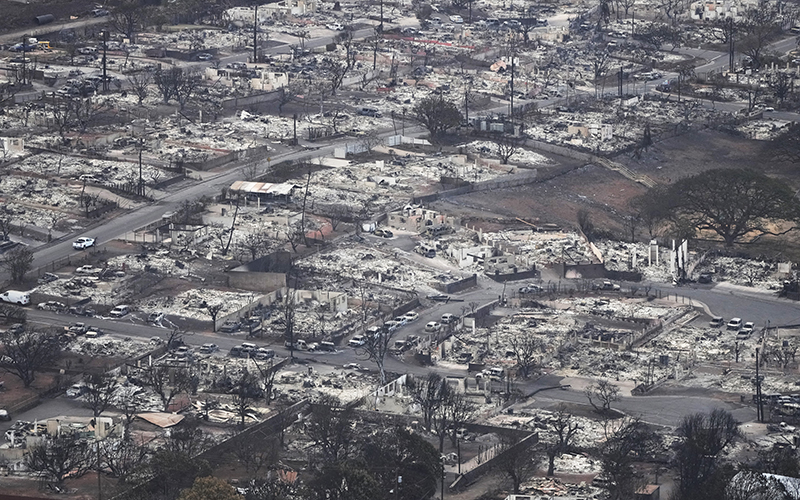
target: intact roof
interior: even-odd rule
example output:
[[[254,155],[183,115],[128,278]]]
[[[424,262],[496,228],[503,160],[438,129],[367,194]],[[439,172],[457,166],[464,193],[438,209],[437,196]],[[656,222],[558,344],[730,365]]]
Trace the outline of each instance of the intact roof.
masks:
[[[244,181],[236,181],[231,185],[230,190],[235,191],[257,194],[289,195],[296,186],[294,183],[268,183]]]
[[[167,428],[176,425],[182,421],[185,417],[181,415],[169,413],[156,412],[154,413],[142,413],[135,415],[138,417],[161,428]]]

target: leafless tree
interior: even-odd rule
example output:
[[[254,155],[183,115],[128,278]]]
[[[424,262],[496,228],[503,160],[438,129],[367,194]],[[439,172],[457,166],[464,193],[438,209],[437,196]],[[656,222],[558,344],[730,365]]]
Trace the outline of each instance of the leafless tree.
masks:
[[[95,468],[95,453],[88,441],[80,437],[77,433],[65,432],[56,437],[47,437],[29,449],[24,458],[25,464],[30,470],[43,473],[61,486],[67,477],[79,478]]]
[[[294,80],[295,81],[290,81],[288,85],[281,87],[278,99],[278,105],[279,115],[282,115],[283,107],[288,104],[296,100],[299,96],[307,94],[307,90],[300,81]]]
[[[130,74],[127,79],[129,87],[137,98],[140,107],[149,94],[149,88],[153,81],[153,73],[149,69]]]
[[[610,55],[605,47],[597,46],[590,49],[588,57],[592,69],[593,81],[595,88],[595,98],[600,98],[602,95],[601,84],[610,64]]]
[[[20,283],[24,281],[25,275],[31,270],[34,259],[33,253],[27,246],[19,246],[6,252],[0,261],[0,265],[10,273],[12,281],[16,283]]]
[[[10,216],[0,216],[0,241],[7,241],[12,230],[12,222]]]
[[[599,379],[585,389],[585,393],[589,402],[599,414],[607,415],[611,410],[611,404],[620,400],[620,390],[618,386],[605,379]]]
[[[458,434],[458,429],[470,420],[475,412],[476,406],[473,402],[469,400],[465,393],[452,389],[444,404],[448,411],[451,430],[450,436],[453,446],[457,446]]]
[[[539,458],[533,451],[531,439],[520,445],[520,440],[511,436],[503,435],[499,446],[498,455],[494,463],[494,469],[496,473],[509,480],[511,484],[511,489],[514,494],[519,494],[522,483],[529,479],[537,470]]]
[[[136,43],[136,36],[138,32],[143,26],[147,13],[147,9],[142,3],[137,0],[123,0],[120,4],[115,7],[110,17],[110,23],[112,28],[129,39],[131,44]]]
[[[771,40],[780,34],[780,27],[777,21],[781,18],[778,10],[778,6],[763,0],[757,6],[749,9],[745,12],[744,21],[740,24],[740,28],[744,35],[743,39],[739,43],[739,50],[751,58],[752,64],[755,69],[761,67],[764,52]]]
[[[90,126],[97,122],[98,118],[112,109],[110,105],[105,102],[90,98],[84,98],[80,99],[70,99],[70,108],[74,118],[73,120],[78,129],[81,133],[85,133]]]
[[[159,397],[162,403],[163,411],[167,412],[174,398],[179,394],[188,392],[191,386],[191,378],[186,370],[178,368],[174,369],[170,367],[161,365],[155,365],[144,370],[142,381],[145,385],[151,388]]]
[[[429,372],[426,378],[411,378],[408,384],[412,400],[421,408],[423,419],[423,423],[427,431],[431,430],[434,415],[443,402],[445,396],[443,387],[447,383],[437,372]]]
[[[200,75],[196,73],[186,72],[182,72],[180,77],[175,84],[174,97],[178,102],[181,110],[185,110],[184,109],[189,100],[193,98],[202,81]]]
[[[367,359],[376,363],[379,373],[379,382],[381,387],[387,383],[385,367],[385,359],[390,350],[395,331],[390,332],[387,326],[383,326],[375,335],[369,334],[365,335],[365,342],[361,347],[357,349],[357,352],[367,357]]]
[[[144,463],[146,462],[149,454],[149,448],[144,443],[138,442],[131,438],[127,437],[119,440],[109,439],[104,440],[98,443],[100,450],[101,468],[109,472],[111,476],[116,478],[122,483],[126,483],[131,475]]]
[[[564,453],[569,451],[577,433],[581,428],[578,422],[572,420],[572,415],[566,412],[564,405],[560,405],[553,418],[549,423],[549,427],[552,431],[555,439],[546,445],[546,451],[548,458],[548,476],[553,476],[555,472],[555,459],[559,457]]]
[[[252,232],[248,233],[237,241],[237,246],[250,256],[251,260],[255,260],[268,252],[269,248],[268,244],[270,240],[265,227],[261,226]]]
[[[254,476],[259,476],[259,471],[276,463],[279,459],[279,453],[280,447],[277,438],[273,437],[268,437],[265,443],[252,440],[246,440],[234,449],[234,454],[245,467],[246,470]]]
[[[86,392],[84,398],[85,403],[92,411],[95,417],[99,416],[110,406],[118,385],[117,379],[113,375],[93,373],[84,376],[84,385]]]
[[[375,129],[372,129],[365,133],[365,135],[361,137],[361,145],[365,148],[367,152],[371,152],[374,148],[382,144],[383,141],[381,137]]]
[[[206,304],[206,309],[207,313],[211,316],[212,322],[212,331],[216,332],[216,326],[217,318],[219,314],[224,308],[224,303],[218,303],[216,304]]]
[[[610,498],[617,500],[632,498],[638,486],[635,473],[634,463],[650,456],[653,452],[663,448],[661,438],[649,425],[636,418],[627,418],[608,422],[604,431],[605,438],[598,451],[601,462],[603,474],[610,480]]]
[[[27,319],[27,311],[22,307],[2,302],[4,303],[0,303],[0,321],[6,324],[17,323],[25,323]]]
[[[247,416],[253,416],[253,403],[260,397],[262,393],[258,382],[258,378],[245,369],[235,381],[232,392],[233,396],[232,405],[236,414],[240,419],[240,428],[244,429]]]
[[[518,368],[521,374],[525,378],[529,378],[533,369],[535,368],[539,361],[542,353],[543,341],[535,336],[535,334],[529,332],[522,335],[510,336],[510,345],[516,359]]]
[[[501,160],[502,164],[507,164],[512,156],[519,150],[523,142],[518,138],[508,134],[501,133],[493,137],[493,141],[497,147],[497,153]]]
[[[354,419],[354,411],[351,407],[342,404],[340,400],[334,396],[328,395],[323,395],[318,404],[314,405],[306,430],[308,435],[320,449],[326,462],[335,463],[346,460],[352,452],[355,444],[353,423]]]
[[[773,93],[773,94],[778,101],[778,107],[782,106],[786,98],[790,96],[794,89],[793,77],[787,73],[782,71],[776,71],[769,74],[767,78],[767,84],[769,88]]]
[[[332,230],[336,231],[341,222],[350,217],[349,210],[345,205],[333,205],[327,208],[325,212],[331,225]]]
[[[36,373],[52,366],[60,355],[60,348],[56,336],[50,332],[45,330],[26,329],[20,333],[5,332],[0,338],[4,346],[3,353],[6,359],[6,371],[20,378],[25,387],[29,387],[35,379]]]

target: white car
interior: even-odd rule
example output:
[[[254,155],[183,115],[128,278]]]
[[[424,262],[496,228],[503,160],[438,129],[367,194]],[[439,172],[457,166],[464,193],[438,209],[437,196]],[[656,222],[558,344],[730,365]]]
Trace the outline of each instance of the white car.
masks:
[[[87,237],[82,237],[77,239],[77,240],[73,242],[73,248],[77,250],[83,250],[87,248],[91,247],[95,245],[95,239]]]
[[[350,339],[348,343],[348,346],[356,348],[363,346],[366,342],[366,338],[362,335],[356,335]]]
[[[425,329],[426,332],[437,332],[441,329],[442,325],[437,322],[433,321],[426,324]]]
[[[407,323],[410,323],[415,321],[419,318],[419,314],[417,312],[411,311],[404,314],[403,317],[405,317]]]

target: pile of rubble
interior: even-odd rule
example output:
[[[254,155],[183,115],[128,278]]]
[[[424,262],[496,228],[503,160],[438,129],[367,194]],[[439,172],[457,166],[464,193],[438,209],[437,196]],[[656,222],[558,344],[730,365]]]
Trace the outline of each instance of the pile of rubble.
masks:
[[[436,282],[435,272],[408,265],[395,256],[373,247],[368,247],[355,243],[341,244],[335,249],[315,254],[298,263],[298,267],[305,272],[312,274],[321,274],[329,276],[338,282],[350,280],[362,281],[371,284],[380,284],[387,287],[406,290],[421,290],[434,291],[430,284]]]
[[[123,358],[127,359],[140,357],[153,350],[153,346],[147,342],[142,340],[129,338],[123,340],[102,336],[94,338],[79,337],[66,348],[68,351],[83,355],[94,357]]]

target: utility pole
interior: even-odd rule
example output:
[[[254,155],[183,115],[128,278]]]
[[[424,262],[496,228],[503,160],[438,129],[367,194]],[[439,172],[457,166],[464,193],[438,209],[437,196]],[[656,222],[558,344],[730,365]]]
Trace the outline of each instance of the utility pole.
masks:
[[[728,21],[729,21],[729,71],[734,71],[734,34],[733,19],[731,16]]]
[[[26,83],[27,73],[26,64],[26,52],[27,46],[26,48],[27,42],[26,37],[27,36],[23,35],[22,40],[22,85],[24,86]]]
[[[380,19],[379,30],[379,34],[383,34],[384,24],[383,26],[384,20],[384,13],[383,8],[384,4],[383,0],[381,0],[380,3]]]
[[[762,423],[764,418],[763,409],[763,404],[761,392],[761,380],[759,374],[759,356],[760,348],[757,347],[755,356],[756,368],[756,387],[757,409],[757,420]]]
[[[103,40],[103,55],[102,59],[103,73],[103,89],[104,93],[108,93],[107,66],[107,49],[108,31],[104,29],[102,32]]]
[[[142,164],[142,160],[143,140],[141,137],[139,140],[138,162],[139,166],[139,195],[144,197],[144,186],[143,181]]]
[[[253,62],[254,64],[258,62],[257,51],[257,47],[258,43],[257,42],[258,20],[258,5],[256,2],[255,6],[254,15],[253,39]]]

